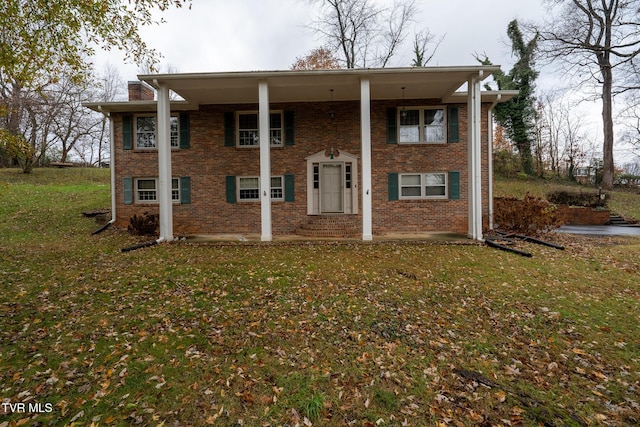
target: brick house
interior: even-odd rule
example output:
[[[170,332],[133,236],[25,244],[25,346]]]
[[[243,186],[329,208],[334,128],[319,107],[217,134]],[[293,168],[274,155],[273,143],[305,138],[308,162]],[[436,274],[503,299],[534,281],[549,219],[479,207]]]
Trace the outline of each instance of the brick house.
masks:
[[[274,235],[306,235],[356,237],[366,240],[388,233],[446,232],[463,233],[474,239],[482,239],[483,231],[491,226],[491,111],[495,104],[515,96],[514,91],[482,91],[481,82],[500,68],[492,66],[302,71],[284,71],[142,75],[139,82],[129,82],[129,102],[90,103],[85,106],[108,115],[111,123],[112,221],[124,227],[134,213],[156,212],[160,213],[160,241],[191,234],[259,234],[262,241],[270,241]]]

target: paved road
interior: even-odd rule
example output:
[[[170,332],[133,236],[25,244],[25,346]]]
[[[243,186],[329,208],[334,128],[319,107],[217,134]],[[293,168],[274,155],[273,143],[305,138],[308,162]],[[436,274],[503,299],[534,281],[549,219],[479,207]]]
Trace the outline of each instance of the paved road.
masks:
[[[640,227],[636,226],[611,226],[613,225],[591,226],[564,225],[554,231],[558,232],[575,234],[596,235],[603,235],[607,236],[620,235],[627,235],[640,236]]]

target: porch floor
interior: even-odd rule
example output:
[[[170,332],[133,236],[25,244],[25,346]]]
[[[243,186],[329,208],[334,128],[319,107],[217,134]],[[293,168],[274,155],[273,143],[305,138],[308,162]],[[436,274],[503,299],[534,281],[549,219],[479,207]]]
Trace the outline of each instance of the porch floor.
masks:
[[[461,234],[446,232],[421,232],[417,233],[387,233],[373,236],[373,242],[392,241],[458,241],[471,240],[466,236]],[[180,237],[179,240],[190,242],[261,242],[261,235],[257,233],[250,233],[246,234],[223,234],[201,235],[191,235]],[[359,242],[363,242],[361,237],[351,238],[329,237],[311,237],[292,234],[290,235],[274,235],[271,242],[303,242],[326,241]]]

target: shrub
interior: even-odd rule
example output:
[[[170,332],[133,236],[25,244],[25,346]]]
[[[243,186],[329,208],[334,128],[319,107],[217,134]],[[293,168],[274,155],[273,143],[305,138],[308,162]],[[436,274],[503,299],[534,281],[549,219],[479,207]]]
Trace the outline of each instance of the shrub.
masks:
[[[555,206],[544,199],[532,196],[527,193],[523,200],[515,198],[498,198],[494,199],[494,219],[500,229],[512,232],[529,235],[534,235],[547,232],[562,225],[562,219],[557,216],[555,210]]]
[[[158,235],[159,221],[159,215],[146,212],[141,215],[134,214],[134,216],[130,218],[129,223],[128,230],[131,234],[145,236]]]
[[[601,207],[606,207],[609,197],[609,193],[603,193],[601,198],[599,193],[587,192],[573,192],[561,190],[549,192],[546,197],[549,202],[556,204],[563,204],[571,206],[592,207],[590,208]]]

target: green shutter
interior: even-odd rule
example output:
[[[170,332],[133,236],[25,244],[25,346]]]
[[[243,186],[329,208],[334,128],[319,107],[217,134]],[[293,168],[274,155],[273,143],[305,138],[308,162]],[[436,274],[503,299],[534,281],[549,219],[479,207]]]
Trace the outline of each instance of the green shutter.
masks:
[[[133,115],[124,115],[122,118],[122,122],[123,150],[129,150],[133,149]]]
[[[190,176],[180,177],[180,204],[191,204],[191,191]]]
[[[284,183],[285,201],[288,202],[294,202],[295,200],[294,178],[294,174],[285,174],[284,177]]]
[[[449,199],[456,200],[460,199],[460,172],[449,172]]]
[[[397,144],[397,112],[396,108],[387,108],[387,144]]]
[[[294,111],[284,111],[284,116],[285,146],[293,146],[295,143],[295,134],[294,115]]]
[[[186,149],[190,148],[190,117],[188,112],[184,112],[179,114],[179,147],[182,149]]]
[[[388,201],[395,201],[399,199],[398,173],[388,173]]]
[[[226,176],[226,199],[227,203],[236,203],[236,177],[234,176]]]
[[[224,115],[224,124],[225,136],[224,145],[230,147],[236,146],[235,123],[235,112],[226,112]]]
[[[123,202],[126,206],[127,205],[133,204],[133,178],[129,177],[124,177],[123,180]]]
[[[448,141],[451,143],[456,143],[460,141],[459,130],[459,107],[449,107],[448,112],[448,132],[449,130]]]

